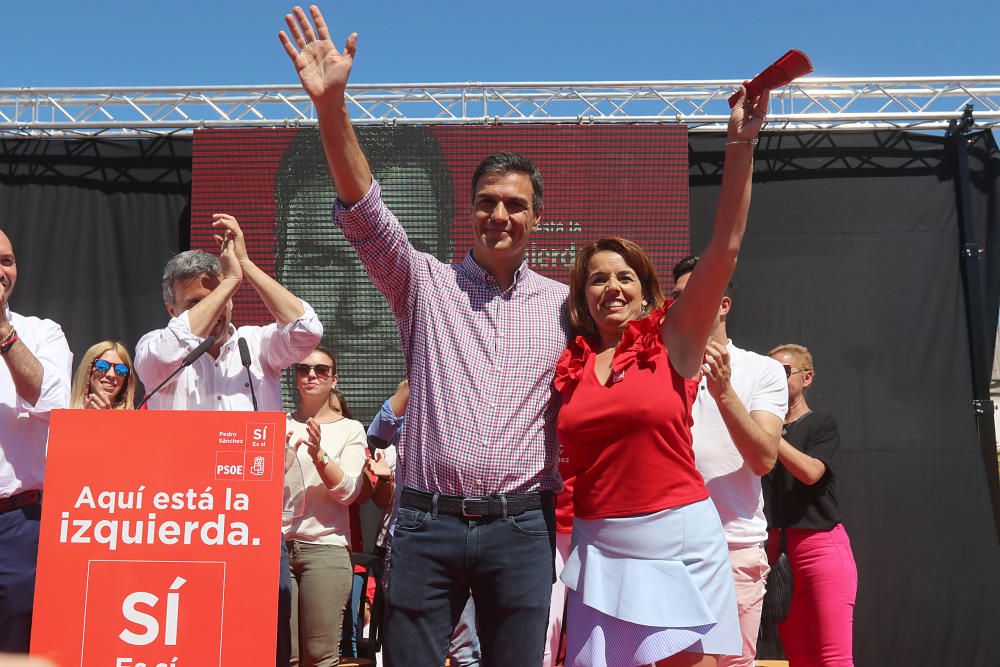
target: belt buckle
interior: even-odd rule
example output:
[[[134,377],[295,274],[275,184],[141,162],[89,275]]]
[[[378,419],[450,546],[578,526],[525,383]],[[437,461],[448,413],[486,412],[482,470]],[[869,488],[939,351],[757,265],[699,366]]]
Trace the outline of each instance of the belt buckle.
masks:
[[[464,497],[461,502],[461,506],[462,516],[468,518],[476,518],[484,516],[482,513],[471,513],[467,508],[467,503],[471,501],[473,502],[482,501],[486,498],[476,497]]]

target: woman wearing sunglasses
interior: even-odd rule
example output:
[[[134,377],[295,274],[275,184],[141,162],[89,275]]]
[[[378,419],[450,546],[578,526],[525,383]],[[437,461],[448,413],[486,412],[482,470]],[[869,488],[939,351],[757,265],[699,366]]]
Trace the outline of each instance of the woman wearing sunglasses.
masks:
[[[836,457],[840,442],[836,422],[830,414],[812,411],[806,400],[806,393],[814,379],[813,359],[806,347],[784,343],[770,351],[769,355],[783,364],[788,380],[789,408],[778,450],[778,463],[764,479],[765,506],[769,527],[769,555],[774,563],[783,544],[792,572],[792,597],[788,617],[779,626],[781,641],[791,667],[802,665],[821,665],[825,667],[853,667],[852,639],[853,617],[857,587],[857,571],[849,539],[843,525],[836,490]]]
[[[136,385],[135,375],[132,371],[132,360],[126,348],[120,342],[107,340],[96,343],[86,351],[73,379],[70,404],[70,408],[133,410]]]
[[[292,582],[292,661],[303,667],[324,667],[338,665],[340,636],[344,610],[352,589],[352,568],[349,549],[350,537],[349,507],[358,497],[363,487],[362,476],[365,464],[366,434],[362,424],[343,415],[344,406],[336,394],[336,361],[328,349],[318,347],[294,368],[300,406],[287,420],[288,444],[295,449],[302,475],[301,515],[287,520],[284,529]]]

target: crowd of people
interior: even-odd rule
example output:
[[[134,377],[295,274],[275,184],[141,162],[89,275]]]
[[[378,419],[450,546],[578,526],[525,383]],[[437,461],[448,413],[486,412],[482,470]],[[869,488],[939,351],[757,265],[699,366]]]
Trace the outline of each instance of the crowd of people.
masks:
[[[509,152],[487,155],[471,178],[472,247],[461,262],[449,265],[415,249],[385,202],[351,127],[344,94],[358,44],[353,34],[339,51],[318,8],[288,14],[281,41],[316,109],[335,192],[334,219],[396,316],[407,376],[367,429],[351,416],[333,352],[320,344],[324,328],[313,309],[253,263],[234,217],[214,215],[218,255],[194,249],[171,257],[162,274],[167,325],[140,338],[133,359],[121,343],[103,340],[86,351],[70,384],[71,353],[58,324],[12,312],[7,304],[18,275],[11,239],[0,233],[0,449],[0,651],[26,652],[28,644],[48,418],[53,408],[132,409],[138,374],[147,388],[159,385],[209,336],[212,346],[148,400],[149,410],[233,410],[281,410],[280,375],[294,367],[297,408],[287,415],[286,504],[282,529],[277,665],[326,666],[357,650],[365,585],[350,561],[358,543],[357,506],[370,499],[386,511],[376,548],[385,561],[382,659],[387,666],[506,665],[639,666],[752,665],[770,563],[784,550],[794,581],[790,612],[779,630],[791,665],[852,666],[851,635],[857,573],[836,500],[837,429],[833,416],[811,411],[805,396],[815,377],[812,356],[801,345],[781,344],[765,356],[734,346],[725,326],[733,301],[730,283],[746,227],[755,145],[767,111],[767,95],[751,96],[742,88],[729,122],[722,186],[711,238],[701,254],[674,267],[672,294],[664,293],[647,252],[626,238],[603,238],[581,247],[565,284],[543,277],[525,263],[525,249],[544,208],[542,176],[530,159]],[[266,326],[233,326],[233,296],[247,282],[275,320]],[[238,347],[243,340],[250,350],[249,382]]]

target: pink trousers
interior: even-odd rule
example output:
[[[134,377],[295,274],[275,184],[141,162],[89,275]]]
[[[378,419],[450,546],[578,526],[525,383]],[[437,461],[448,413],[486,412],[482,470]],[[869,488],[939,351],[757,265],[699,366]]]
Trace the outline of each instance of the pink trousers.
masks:
[[[779,626],[781,641],[791,667],[854,667],[852,641],[853,617],[857,588],[857,570],[848,536],[842,524],[828,531],[799,529],[786,529],[786,548],[792,572],[793,588],[790,612],[785,622]]]

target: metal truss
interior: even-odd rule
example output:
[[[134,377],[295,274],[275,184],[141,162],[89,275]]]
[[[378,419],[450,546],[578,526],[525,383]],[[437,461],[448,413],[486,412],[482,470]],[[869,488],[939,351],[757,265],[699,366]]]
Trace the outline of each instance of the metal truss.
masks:
[[[726,100],[740,82],[727,80],[700,81],[407,84],[350,85],[347,105],[356,124],[365,124],[672,123],[686,123],[693,132],[723,130],[729,115]],[[0,88],[0,136],[125,136],[188,133],[198,128],[307,126],[317,123],[314,107],[298,85],[262,86],[85,88]],[[806,78],[771,94],[769,131],[906,129],[926,131],[943,130],[971,103],[977,127],[1000,127],[1000,76],[958,77]]]

